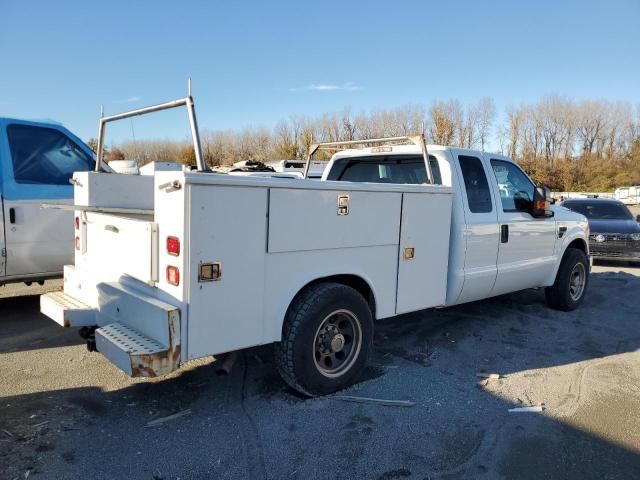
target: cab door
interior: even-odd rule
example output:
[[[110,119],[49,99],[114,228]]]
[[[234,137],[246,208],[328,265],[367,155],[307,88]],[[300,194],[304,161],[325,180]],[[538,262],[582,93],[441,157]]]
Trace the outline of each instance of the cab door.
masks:
[[[6,258],[6,246],[5,242],[4,219],[3,217],[4,213],[3,204],[3,200],[0,186],[0,284],[2,284],[2,281],[5,276]],[[0,155],[0,163],[2,159]]]
[[[6,246],[5,271],[6,277],[17,277],[61,273],[65,264],[72,263],[74,246],[73,212],[41,208],[42,203],[72,203],[74,189],[68,182],[74,171],[82,171],[90,169],[94,163],[93,156],[85,145],[63,128],[30,122],[12,122],[5,126],[8,142],[1,156],[9,161],[2,161],[3,176],[3,210]]]
[[[497,277],[491,295],[498,295],[509,292],[540,286],[553,269],[555,263],[554,252],[556,237],[556,223],[554,218],[533,218],[530,213],[534,195],[535,185],[517,164],[509,160],[487,155],[486,159],[492,171],[491,182],[495,193],[500,227],[500,238],[497,267]]]
[[[464,280],[462,289],[455,303],[462,303],[489,297],[497,275],[498,233],[497,213],[488,179],[488,173],[480,157],[472,154],[454,151],[456,171],[458,169],[458,178],[462,179],[459,183],[464,205],[464,219],[460,229],[462,233],[465,246],[464,261]]]

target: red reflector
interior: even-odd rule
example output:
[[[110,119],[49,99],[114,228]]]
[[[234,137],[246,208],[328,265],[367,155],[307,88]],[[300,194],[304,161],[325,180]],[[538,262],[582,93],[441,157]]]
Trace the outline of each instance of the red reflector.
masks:
[[[180,241],[177,237],[169,236],[171,237],[167,237],[167,252],[171,255],[178,256],[180,253]]]
[[[179,285],[180,281],[180,273],[178,267],[172,266],[168,266],[167,269],[167,282],[172,285],[177,286]]]
[[[76,250],[80,250],[81,245],[80,238],[81,237],[76,237],[75,240],[75,246]]]
[[[78,229],[80,228],[80,219],[79,217],[75,217],[75,228]]]

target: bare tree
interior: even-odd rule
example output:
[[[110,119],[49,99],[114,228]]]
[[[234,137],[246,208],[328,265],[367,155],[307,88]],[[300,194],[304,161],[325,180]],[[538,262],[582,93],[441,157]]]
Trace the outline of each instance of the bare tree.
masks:
[[[491,133],[492,125],[496,114],[495,109],[495,105],[493,101],[490,97],[484,97],[473,109],[473,117],[477,123],[477,131],[481,148],[484,151]]]

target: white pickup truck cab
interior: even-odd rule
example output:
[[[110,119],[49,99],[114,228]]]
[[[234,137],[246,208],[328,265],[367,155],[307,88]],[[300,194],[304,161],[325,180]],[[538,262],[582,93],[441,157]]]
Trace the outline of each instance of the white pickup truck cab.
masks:
[[[169,373],[190,359],[274,343],[278,369],[287,383],[307,395],[327,394],[354,382],[366,364],[373,337],[374,320],[434,307],[445,307],[528,288],[545,288],[549,305],[566,311],[577,307],[586,292],[589,273],[587,221],[580,215],[548,205],[545,190],[536,187],[516,163],[502,156],[441,146],[425,146],[421,136],[346,143],[352,148],[334,154],[321,181],[295,178],[252,177],[207,173],[200,159],[198,172],[157,168],[139,176],[97,172],[75,173],[76,265],[64,267],[64,291],[42,296],[40,309],[63,326],[78,326],[90,345],[131,376],[154,376]],[[337,144],[314,145],[310,154],[320,148],[337,148]],[[197,130],[192,131],[198,157]]]
[[[0,117],[0,285],[13,282],[27,282],[38,281],[62,275],[63,266],[73,261],[73,213],[64,211],[43,209],[42,204],[48,202],[64,202],[72,204],[73,188],[69,181],[74,172],[93,169],[95,164],[93,152],[78,138],[59,124],[28,121]]]

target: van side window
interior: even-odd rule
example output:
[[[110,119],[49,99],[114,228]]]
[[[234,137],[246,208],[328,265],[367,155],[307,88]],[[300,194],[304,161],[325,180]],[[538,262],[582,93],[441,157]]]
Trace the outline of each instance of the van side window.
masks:
[[[501,160],[492,159],[491,163],[497,182],[499,189],[503,211],[508,212],[522,211],[526,212],[530,211],[534,196],[535,186],[521,169],[513,163]]]
[[[90,155],[61,131],[51,128],[17,124],[7,126],[7,134],[11,153],[15,182],[22,184],[42,184],[69,185],[69,180],[75,171],[86,171],[92,169],[94,165],[94,160]]]
[[[461,168],[467,194],[469,210],[473,213],[487,213],[492,211],[492,204],[491,195],[486,176],[480,159],[472,156],[459,155],[458,157]]]

